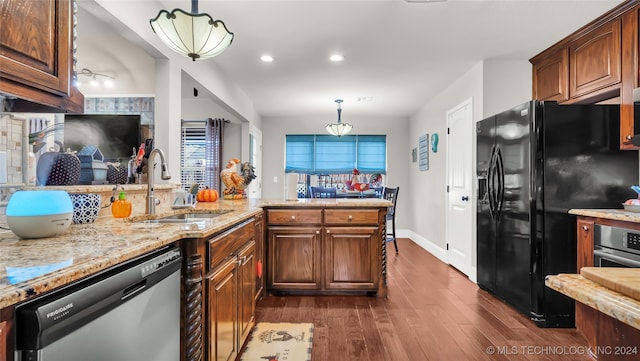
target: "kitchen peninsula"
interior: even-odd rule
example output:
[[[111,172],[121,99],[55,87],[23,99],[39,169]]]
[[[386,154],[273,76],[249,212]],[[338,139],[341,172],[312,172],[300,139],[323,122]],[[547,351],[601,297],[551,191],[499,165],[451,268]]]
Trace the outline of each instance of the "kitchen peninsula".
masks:
[[[613,234],[609,228],[605,231],[598,230],[599,227],[614,227],[640,233],[640,214],[617,209],[573,209],[568,212],[578,216],[577,223],[578,245],[577,274],[548,275],[545,282],[548,287],[576,300],[576,327],[588,341],[592,358],[600,361],[615,360],[637,360],[640,354],[640,293],[634,292],[633,288],[640,284],[640,275],[637,268],[625,268],[621,266],[614,268],[604,267],[594,263],[594,243],[598,237],[622,240],[622,234]]]
[[[311,292],[324,293],[364,293],[386,297],[386,274],[385,215],[390,202],[380,199],[358,199],[341,201],[333,199],[295,201],[261,200],[221,200],[211,203],[198,203],[195,208],[159,211],[155,216],[138,214],[128,219],[114,219],[109,216],[98,217],[95,223],[73,224],[67,232],[51,238],[20,240],[10,231],[0,231],[0,354],[11,360],[14,332],[13,309],[15,305],[167,245],[179,246],[183,251],[181,318],[183,324],[181,334],[181,360],[216,359],[237,353],[254,323],[255,302],[265,293],[266,278],[271,291],[283,292],[291,289],[271,280],[286,279],[295,273],[305,275],[305,269],[296,271],[296,267],[314,267],[313,274],[319,285]],[[297,258],[283,259],[287,250],[295,249],[298,241],[305,242],[305,236],[298,238],[300,229],[312,230],[311,242],[315,247],[311,264]],[[218,312],[217,304],[238,304],[236,335],[218,334],[216,324],[226,322],[230,315]],[[215,218],[203,219],[190,223],[157,223],[144,221],[181,213],[215,213]],[[39,268],[48,269],[48,273],[37,275],[20,273]],[[295,217],[294,224],[283,224],[282,214]],[[328,264],[334,264],[332,271],[322,275]],[[279,262],[275,267],[269,259]],[[222,300],[228,294],[232,299]]]

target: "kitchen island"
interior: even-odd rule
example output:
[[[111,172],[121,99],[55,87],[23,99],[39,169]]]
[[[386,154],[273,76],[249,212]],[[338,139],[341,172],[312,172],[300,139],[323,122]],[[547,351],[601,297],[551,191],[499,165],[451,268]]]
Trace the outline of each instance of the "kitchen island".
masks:
[[[125,219],[115,219],[108,216],[100,217],[93,223],[72,225],[65,233],[49,238],[22,240],[9,231],[0,231],[0,355],[12,359],[12,343],[15,326],[13,322],[13,308],[16,304],[31,299],[167,245],[179,246],[183,252],[181,317],[183,321],[181,335],[181,360],[222,359],[234,358],[248,335],[254,322],[255,301],[264,293],[265,276],[270,266],[266,260],[263,214],[274,209],[289,209],[299,212],[306,210],[346,210],[349,214],[356,210],[375,210],[378,224],[372,225],[356,217],[355,225],[368,230],[367,238],[376,242],[369,247],[376,252],[374,266],[375,287],[367,286],[366,291],[386,296],[386,280],[384,270],[384,216],[390,202],[380,199],[349,200],[345,202],[334,199],[307,199],[296,201],[266,200],[221,200],[211,203],[198,203],[195,208],[163,211],[155,215],[138,215]],[[181,213],[213,213],[216,217],[189,223],[157,223],[145,221]],[[228,315],[216,305],[237,305],[237,315]],[[231,316],[233,334],[227,334],[215,325],[227,325]],[[349,259],[348,253],[339,260]],[[348,246],[339,250],[355,249]],[[344,222],[350,222],[347,213]]]
[[[576,327],[588,341],[591,359],[604,360],[640,360],[640,299],[616,291],[616,280],[621,274],[627,282],[640,283],[640,277],[636,269],[618,268],[608,270],[594,266],[594,241],[597,226],[620,227],[640,233],[640,214],[617,209],[573,209],[568,212],[577,216],[577,274],[548,275],[546,279],[546,286],[576,300]],[[604,278],[600,277],[594,278],[594,274],[602,274]],[[610,238],[615,236],[602,236]]]
[[[386,240],[386,221],[387,207],[391,202],[375,198],[357,198],[355,199],[318,199],[304,203],[282,204],[265,203],[267,262],[268,266],[267,289],[273,293],[320,294],[346,294],[363,293],[380,297],[387,297]]]

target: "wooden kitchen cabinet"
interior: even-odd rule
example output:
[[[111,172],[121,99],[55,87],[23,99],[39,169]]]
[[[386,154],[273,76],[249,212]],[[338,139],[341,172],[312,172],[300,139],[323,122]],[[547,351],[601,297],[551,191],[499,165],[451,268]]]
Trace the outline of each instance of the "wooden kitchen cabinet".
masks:
[[[324,248],[325,272],[324,285],[326,289],[333,290],[346,289],[355,290],[359,289],[368,290],[374,289],[378,281],[379,267],[380,242],[376,242],[379,236],[378,229],[378,209],[325,209]]]
[[[209,303],[207,303],[208,315],[209,336],[205,342],[209,343],[208,360],[225,361],[234,361],[239,351],[238,342],[238,276],[237,259],[227,259],[207,280],[208,296]]]
[[[619,84],[621,80],[621,19],[615,19],[590,31],[570,42],[568,46],[569,58],[569,95],[571,99],[577,99],[599,90]]]
[[[0,361],[10,361],[14,359],[13,354],[13,330],[12,332],[13,325],[13,321],[14,307],[12,306],[0,310]]]
[[[377,261],[380,247],[376,239],[377,227],[326,227],[324,236],[325,282],[325,288],[329,290],[355,290],[359,289],[370,290],[376,287],[379,268]]]
[[[539,100],[548,100],[561,102],[569,99],[568,54],[568,50],[564,47],[559,48],[544,54],[534,61],[532,59],[533,69],[533,98]]]
[[[254,221],[256,250],[255,252],[256,272],[256,278],[255,301],[257,302],[262,296],[265,289],[266,282],[265,271],[265,263],[266,257],[264,229],[264,216],[261,214],[256,216]]]
[[[8,340],[8,323],[7,321],[4,321],[0,322],[0,360],[7,360],[8,346],[10,344],[10,340]]]
[[[255,302],[254,298],[255,284],[255,241],[250,241],[242,250],[227,259],[217,268],[207,280],[209,293],[208,309],[210,333],[209,360],[234,360],[255,323]]]
[[[618,360],[637,360],[639,350],[631,354],[624,355],[613,351],[625,351],[627,346],[640,346],[640,331],[591,307],[576,301],[575,316],[577,330],[585,337],[591,350],[603,349],[605,347],[611,348],[610,352],[602,352],[598,355],[590,354],[591,358],[599,361]],[[594,267],[594,234],[596,224],[627,228],[640,231],[640,223],[582,216],[577,217],[577,273],[580,273],[581,267]]]
[[[268,280],[267,289],[271,292],[299,292],[317,294],[346,293],[358,292],[386,296],[386,283],[382,282],[383,267],[386,254],[383,250],[383,238],[387,208],[343,207],[328,207],[323,209],[294,209],[266,209],[267,228],[268,266]]]
[[[75,5],[73,0],[0,0],[0,16],[2,20],[2,30],[0,34],[0,92],[9,95],[5,101],[6,111],[59,112],[63,111],[82,113],[84,109],[84,100],[82,95],[73,84],[74,64],[74,18]]]
[[[256,273],[255,262],[256,244],[254,238],[255,224],[253,219],[237,226],[215,237],[208,241],[210,270],[206,281],[207,295],[206,304],[208,337],[204,340],[208,345],[208,360],[234,360],[255,323],[255,307]]]
[[[579,273],[582,267],[592,267],[594,263],[594,258],[593,254],[594,246],[594,230],[595,222],[591,219],[578,217],[577,222],[577,268],[576,272]],[[594,321],[599,319],[599,312],[591,307],[579,302],[575,302],[575,320],[576,328],[583,336],[587,341],[589,346],[595,347],[597,343],[597,327],[598,323]]]
[[[255,308],[256,270],[255,262],[256,258],[256,242],[250,241],[243,249],[239,251],[237,256],[238,260],[238,286],[239,332],[240,341],[237,346],[240,348],[249,335],[252,328],[255,323]]]
[[[582,32],[579,36],[568,38],[567,44],[560,43],[538,55],[530,60],[533,66],[533,98],[540,100],[553,100],[561,103],[566,101],[577,102],[590,102],[589,98],[593,98],[593,102],[619,96],[622,76],[621,19],[617,18],[588,31]]]
[[[259,213],[211,237],[195,239],[184,239],[179,242],[182,249],[185,261],[183,265],[183,286],[181,340],[181,361],[224,360],[234,360],[255,323],[256,285],[256,218],[261,218],[263,213]]]
[[[580,217],[578,217],[577,224],[577,250],[578,254],[577,261],[577,271],[579,274],[581,267],[593,267],[594,263],[594,257],[593,253],[594,249],[594,228],[595,224],[593,220]]]
[[[321,289],[322,266],[321,261],[321,228],[317,226],[301,227],[270,226],[267,233],[268,245],[268,286],[269,290],[317,290]]]
[[[639,36],[638,22],[640,5],[637,1],[628,0],[574,32],[534,57],[530,59],[533,74],[532,95],[535,100],[555,100],[561,103],[604,103],[620,105],[620,149],[627,150],[640,149],[631,143],[633,136],[640,131],[640,126],[636,126],[634,118],[633,89],[640,86]]]

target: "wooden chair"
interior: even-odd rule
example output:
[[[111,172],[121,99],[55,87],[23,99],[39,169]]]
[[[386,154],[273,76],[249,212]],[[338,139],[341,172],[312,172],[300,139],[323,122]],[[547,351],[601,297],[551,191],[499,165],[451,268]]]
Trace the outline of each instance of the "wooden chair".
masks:
[[[389,242],[393,241],[395,248],[397,254],[398,252],[398,248],[396,238],[396,221],[395,223],[397,196],[398,198],[399,187],[393,188],[385,187],[383,194],[384,194],[383,198],[392,202],[392,206],[388,207],[387,216],[386,215],[387,224],[387,228],[386,241]],[[388,227],[390,222],[391,228]]]
[[[310,192],[311,198],[336,198],[336,188],[330,187],[324,188],[326,187],[320,187],[310,186]]]

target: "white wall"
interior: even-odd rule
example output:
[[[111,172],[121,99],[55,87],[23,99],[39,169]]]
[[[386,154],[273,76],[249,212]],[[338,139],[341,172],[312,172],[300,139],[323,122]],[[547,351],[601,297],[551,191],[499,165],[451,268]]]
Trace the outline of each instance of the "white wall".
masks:
[[[446,248],[445,208],[446,204],[446,149],[448,140],[446,134],[446,112],[471,97],[474,122],[531,99],[531,67],[527,61],[519,60],[493,59],[479,62],[439,94],[424,105],[410,120],[410,135],[409,143],[411,148],[417,147],[419,135],[426,133],[438,133],[440,137],[438,153],[429,153],[429,171],[419,171],[417,163],[412,163],[410,170],[410,190],[414,198],[409,213],[412,217],[410,224],[411,234],[408,235],[417,243],[437,256],[442,256]],[[476,261],[476,242],[475,237],[472,241],[472,262],[475,267]],[[473,208],[475,209],[476,191],[474,181],[473,198]],[[472,234],[476,234],[474,221]],[[475,136],[473,148],[475,160]],[[474,168],[471,174],[476,174]]]
[[[387,168],[386,185],[392,187],[400,187],[397,209],[397,228],[409,228],[411,219],[409,214],[414,195],[409,192],[409,164],[411,156],[410,149],[407,145],[409,138],[409,120],[405,118],[377,118],[373,117],[353,118],[348,115],[346,107],[343,111],[343,121],[350,123],[354,126],[352,134],[387,134]],[[277,118],[267,117],[263,120],[263,165],[262,170],[263,180],[262,197],[266,199],[284,199],[285,134],[325,134],[324,126],[329,122],[336,121],[332,118],[312,117],[293,117]],[[273,178],[277,176],[277,183]]]
[[[525,102],[531,100],[532,96],[532,66],[530,62],[526,60],[496,59],[489,59],[484,61],[483,90],[483,118],[502,112],[514,106]]]
[[[155,59],[138,46],[130,42],[114,31],[112,27],[81,7],[78,11],[77,67],[79,73],[84,67],[94,72],[103,73],[115,77],[112,88],[101,85],[92,87],[89,83],[90,78],[85,76],[79,76],[80,85],[79,89],[85,97],[106,97],[147,96],[155,94],[155,78],[156,74]],[[106,79],[103,77],[97,77],[98,82]]]
[[[427,133],[439,133],[439,140],[438,153],[429,153],[429,171],[420,171],[417,163],[412,163],[410,171],[410,191],[413,196],[412,208],[410,210],[412,231],[416,234],[411,238],[425,248],[431,251],[434,246],[441,249],[445,249],[445,215],[446,193],[446,150],[447,144],[446,115],[448,111],[468,98],[472,98],[473,118],[480,119],[482,115],[483,99],[483,69],[481,61],[475,65],[468,71],[421,108],[415,115],[411,117],[409,146],[413,148],[418,147],[418,136]]]

